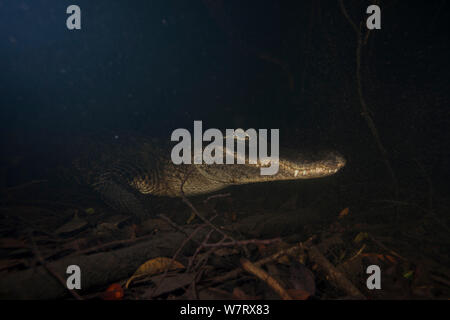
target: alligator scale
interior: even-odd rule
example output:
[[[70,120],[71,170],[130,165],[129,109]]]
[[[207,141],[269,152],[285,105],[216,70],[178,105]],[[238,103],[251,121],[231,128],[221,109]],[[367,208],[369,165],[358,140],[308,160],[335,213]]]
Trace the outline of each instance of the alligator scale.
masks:
[[[239,185],[262,182],[319,178],[332,175],[345,166],[345,159],[339,154],[335,152],[305,153],[280,148],[278,173],[274,175],[260,175],[261,163],[249,164],[247,160],[246,164],[173,164],[170,157],[170,147],[161,146],[153,140],[141,139],[120,139],[108,143],[107,147],[100,145],[93,145],[86,149],[93,150],[89,154],[78,158],[74,163],[79,172],[82,182],[90,185],[99,193],[107,204],[120,211],[141,218],[148,212],[139,199],[140,195],[147,195],[171,197],[191,196],[211,193],[233,185]],[[229,152],[224,148],[223,153]]]

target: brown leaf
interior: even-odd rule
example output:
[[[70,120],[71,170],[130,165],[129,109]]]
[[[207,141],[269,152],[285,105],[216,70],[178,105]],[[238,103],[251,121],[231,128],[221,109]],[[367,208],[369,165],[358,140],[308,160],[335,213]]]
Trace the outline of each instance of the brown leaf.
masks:
[[[291,297],[295,300],[307,300],[310,296],[311,295],[307,292],[300,289],[288,289],[287,291]]]
[[[177,261],[170,258],[164,257],[158,257],[153,259],[149,260],[140,266],[127,282],[125,286],[127,288],[134,279],[163,272],[167,269],[170,270],[182,269],[186,267]]]
[[[87,221],[78,217],[78,215],[75,215],[71,220],[62,226],[55,230],[55,234],[63,236],[69,236],[69,235],[77,233],[85,229],[88,225]]]
[[[196,273],[179,273],[177,274],[168,274],[165,276],[162,274],[155,276],[151,277],[152,282],[157,285],[157,289],[153,288],[149,288],[147,291],[147,295],[152,295],[147,298],[152,298],[164,294],[174,291],[180,288],[186,287],[193,283],[195,279]],[[147,296],[143,296],[146,298]]]
[[[308,293],[308,295],[314,295],[316,290],[314,275],[307,267],[302,264],[296,262],[291,265],[289,270],[290,274],[290,280],[291,286],[295,289],[301,290],[303,292]]]

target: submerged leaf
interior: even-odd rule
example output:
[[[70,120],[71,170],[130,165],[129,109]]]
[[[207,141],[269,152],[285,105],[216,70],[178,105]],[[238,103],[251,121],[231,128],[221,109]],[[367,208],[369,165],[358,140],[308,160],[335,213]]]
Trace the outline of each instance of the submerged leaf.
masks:
[[[311,296],[310,293],[307,292],[301,289],[288,289],[287,291],[291,297],[295,300],[306,300]]]
[[[69,235],[74,234],[80,232],[85,229],[88,225],[88,222],[83,219],[79,218],[76,214],[75,215],[72,220],[71,220],[62,226],[55,230],[55,234],[60,235]]]
[[[125,286],[127,288],[134,279],[139,278],[146,276],[152,275],[163,272],[167,269],[169,270],[173,270],[185,268],[184,265],[173,259],[164,257],[159,257],[149,260],[140,266],[127,282]]]
[[[300,290],[295,293],[303,297],[305,293],[309,295],[314,295],[316,290],[314,275],[307,267],[302,264],[298,263],[293,263],[290,268],[290,282],[293,288],[293,289]]]

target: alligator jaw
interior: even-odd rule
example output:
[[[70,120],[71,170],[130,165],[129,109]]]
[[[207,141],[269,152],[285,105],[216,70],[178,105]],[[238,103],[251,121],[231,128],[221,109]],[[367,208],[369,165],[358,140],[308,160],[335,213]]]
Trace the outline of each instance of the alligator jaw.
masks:
[[[313,157],[309,158],[300,158],[297,160],[286,159],[280,160],[280,168],[277,180],[285,180],[308,179],[320,178],[332,175],[336,173],[345,166],[346,162],[345,158],[337,152],[323,152]]]
[[[247,164],[215,165],[197,165],[196,168],[201,174],[209,180],[216,182],[220,182],[226,185],[236,185],[261,182],[274,181],[289,180],[312,179],[326,177],[336,173],[345,166],[346,162],[345,158],[337,152],[305,153],[301,153],[284,150],[284,153],[280,152],[279,167],[278,173],[274,175],[261,175],[260,169],[263,164],[249,164],[247,160]]]

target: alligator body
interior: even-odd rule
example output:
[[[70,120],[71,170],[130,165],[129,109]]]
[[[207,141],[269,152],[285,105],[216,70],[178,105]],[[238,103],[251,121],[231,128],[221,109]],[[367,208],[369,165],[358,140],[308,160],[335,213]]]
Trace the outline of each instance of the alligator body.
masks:
[[[131,140],[123,141],[116,139],[106,148],[95,145],[88,149],[93,151],[73,163],[79,171],[83,182],[88,184],[100,193],[105,202],[114,208],[125,213],[141,218],[146,216],[147,212],[139,198],[143,195],[163,196],[168,197],[192,196],[211,193],[233,185],[239,185],[251,183],[275,181],[319,178],[332,175],[345,166],[345,159],[339,154],[335,152],[308,153],[304,154],[292,150],[280,149],[279,170],[277,174],[270,176],[265,176],[260,174],[261,163],[253,164],[220,164],[186,164],[176,165],[170,160],[171,146],[161,146],[153,140]]]

